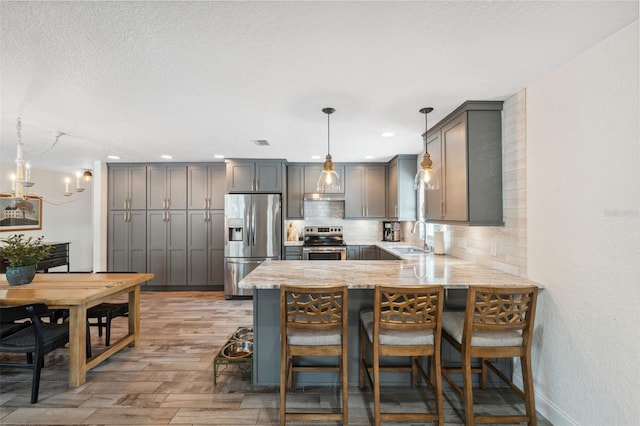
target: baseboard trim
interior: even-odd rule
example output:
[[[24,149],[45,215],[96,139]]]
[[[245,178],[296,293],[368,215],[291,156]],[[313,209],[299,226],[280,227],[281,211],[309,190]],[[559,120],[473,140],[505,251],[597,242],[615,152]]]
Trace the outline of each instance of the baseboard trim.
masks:
[[[579,423],[573,419],[545,396],[536,391],[535,396],[536,411],[543,415],[545,418],[555,426],[579,426]],[[513,374],[513,383],[521,389],[523,388],[522,378],[521,375]]]

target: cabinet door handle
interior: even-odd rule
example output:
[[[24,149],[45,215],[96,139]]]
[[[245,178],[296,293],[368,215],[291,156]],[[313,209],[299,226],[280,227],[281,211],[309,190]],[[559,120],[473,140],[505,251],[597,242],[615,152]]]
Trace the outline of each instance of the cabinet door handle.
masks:
[[[397,204],[396,204],[394,209],[395,213],[394,217],[396,217],[397,219],[398,215],[398,208]]]

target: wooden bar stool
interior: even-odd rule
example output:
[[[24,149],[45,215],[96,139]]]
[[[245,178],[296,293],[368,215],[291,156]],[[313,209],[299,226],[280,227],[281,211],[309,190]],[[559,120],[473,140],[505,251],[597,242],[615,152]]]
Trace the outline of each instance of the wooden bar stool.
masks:
[[[538,289],[534,287],[514,286],[510,287],[494,286],[471,286],[468,292],[465,312],[445,312],[443,316],[442,335],[462,355],[462,368],[443,368],[443,376],[464,400],[466,425],[472,425],[476,423],[505,423],[526,422],[531,426],[537,425],[534,398],[533,379],[531,367],[531,346]],[[481,387],[486,389],[488,367],[524,399],[526,415],[475,415],[473,407],[472,373],[481,373]],[[511,358],[520,357],[524,391],[515,386],[511,379],[507,377],[485,358]],[[450,373],[463,373],[463,388],[459,387],[450,377]],[[480,358],[480,368],[471,368],[471,358]]]
[[[280,424],[284,425],[287,420],[305,420],[320,421],[333,420],[342,421],[343,425],[348,425],[348,386],[347,363],[348,292],[346,286],[280,286],[280,328],[281,350],[280,399]],[[341,412],[288,412],[286,408],[286,399],[287,387],[293,387],[293,372],[327,372],[339,372],[342,401]],[[314,357],[338,357],[338,366],[314,365],[293,365],[295,356]]]
[[[435,421],[440,425],[444,425],[444,416],[441,371],[441,323],[444,299],[442,286],[411,286],[393,287],[377,286],[375,290],[374,307],[373,311],[362,311],[360,315],[360,359],[359,382],[360,388],[364,389],[364,376],[367,376],[374,391],[374,417],[376,426],[384,420]],[[412,387],[417,388],[419,371],[436,398],[436,412],[413,413],[381,412],[380,372],[411,372]],[[379,359],[383,357],[410,357],[410,365],[381,366]],[[420,357],[431,357],[429,378],[425,372],[420,361]],[[366,348],[372,346],[372,367],[366,364]]]

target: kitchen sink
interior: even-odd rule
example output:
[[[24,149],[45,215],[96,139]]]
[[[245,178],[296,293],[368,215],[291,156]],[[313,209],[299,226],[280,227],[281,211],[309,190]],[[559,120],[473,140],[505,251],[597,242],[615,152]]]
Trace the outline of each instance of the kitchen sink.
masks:
[[[408,246],[390,246],[389,249],[390,249],[397,252],[401,254],[417,254],[426,253],[426,251],[422,249],[416,247]]]

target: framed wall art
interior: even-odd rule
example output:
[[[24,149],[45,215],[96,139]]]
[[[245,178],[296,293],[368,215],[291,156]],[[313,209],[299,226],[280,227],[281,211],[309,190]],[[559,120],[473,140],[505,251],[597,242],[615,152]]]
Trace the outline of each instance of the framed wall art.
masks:
[[[41,197],[33,196],[28,196],[25,198],[16,198],[9,194],[0,194],[0,232],[23,230],[37,230],[42,228],[42,201]]]

